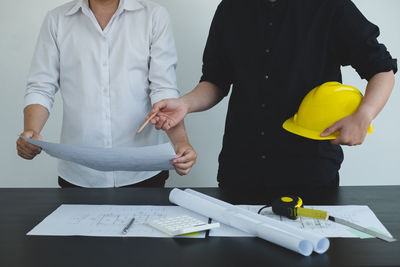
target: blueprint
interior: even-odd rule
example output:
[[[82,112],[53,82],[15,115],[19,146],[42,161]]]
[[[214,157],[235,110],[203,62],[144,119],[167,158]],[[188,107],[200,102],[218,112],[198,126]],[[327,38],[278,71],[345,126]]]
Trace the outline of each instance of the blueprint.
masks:
[[[73,162],[94,169],[101,171],[156,171],[173,169],[173,165],[169,161],[177,157],[171,144],[167,143],[158,145],[141,147],[122,147],[112,148],[90,147],[81,146],[66,144],[60,144],[47,142],[21,137],[22,138],[30,143],[40,147],[48,154],[56,158]]]
[[[148,225],[150,221],[166,217],[172,217],[186,214],[208,223],[208,218],[177,206],[143,206],[121,205],[62,205],[26,234],[29,235],[60,236],[91,236],[114,237],[124,236],[131,237],[172,237],[163,233]],[[192,234],[179,237],[200,238],[205,238],[205,232]],[[126,235],[121,234],[123,230],[133,218],[135,218]]]

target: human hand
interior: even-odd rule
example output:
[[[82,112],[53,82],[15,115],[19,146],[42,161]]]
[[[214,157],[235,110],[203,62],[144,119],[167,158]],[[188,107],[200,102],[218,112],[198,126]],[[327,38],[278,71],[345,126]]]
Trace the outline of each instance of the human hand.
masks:
[[[339,131],[339,134],[336,139],[332,140],[331,139],[331,143],[337,145],[344,145],[353,146],[362,144],[365,139],[370,124],[372,120],[367,115],[360,112],[357,112],[340,120],[335,123],[331,126],[326,129],[320,136],[327,136]]]
[[[151,116],[156,113],[157,113],[154,118],[149,121],[154,124],[156,129],[158,130],[162,129],[166,131],[176,126],[180,122],[184,119],[188,112],[188,107],[184,101],[179,98],[172,98],[170,99],[166,99],[161,101],[154,104],[151,113],[146,116],[146,120]]]
[[[170,161],[173,165],[177,173],[182,176],[188,174],[195,163],[197,158],[197,155],[193,148],[189,143],[185,143],[185,144],[176,145],[175,148],[177,156],[178,157]]]
[[[19,156],[25,159],[32,160],[36,155],[40,154],[42,149],[39,147],[32,144],[21,138],[19,138],[16,142],[17,151]],[[27,130],[22,133],[19,135],[29,138],[38,140],[42,140],[42,137],[36,132],[32,130]]]

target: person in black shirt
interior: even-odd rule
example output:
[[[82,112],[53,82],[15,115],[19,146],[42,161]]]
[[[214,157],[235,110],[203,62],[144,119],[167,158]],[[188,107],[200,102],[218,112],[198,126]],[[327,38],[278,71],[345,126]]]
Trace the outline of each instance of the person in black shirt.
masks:
[[[363,142],[369,125],[387,102],[394,84],[394,74],[397,70],[396,60],[392,58],[384,45],[378,43],[379,28],[367,20],[350,0],[278,0],[223,0],[218,7],[212,23],[203,58],[203,75],[199,84],[193,91],[178,99],[165,100],[155,104],[151,114],[158,113],[151,122],[159,129],[168,130],[184,118],[186,114],[211,108],[227,95],[232,85],[222,149],[219,158],[218,182],[220,187],[249,187],[253,188],[273,186],[339,186],[338,172],[343,160],[343,152],[340,145],[358,145]],[[339,130],[340,136],[334,141],[318,141],[305,138],[289,133],[282,128],[282,123],[296,112],[304,96],[315,87],[329,81],[342,82],[341,66],[351,65],[368,84],[361,105],[355,113],[339,121],[321,134],[328,135]]]

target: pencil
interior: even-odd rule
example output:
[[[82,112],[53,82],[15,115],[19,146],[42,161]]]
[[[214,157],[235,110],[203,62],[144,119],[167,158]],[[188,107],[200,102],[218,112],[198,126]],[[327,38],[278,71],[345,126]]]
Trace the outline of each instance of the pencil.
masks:
[[[133,217],[129,222],[126,227],[124,227],[123,231],[122,229],[122,234],[125,235],[127,234],[129,229],[135,220],[135,217]]]
[[[144,123],[139,129],[137,132],[138,133],[140,133],[145,127],[149,122],[150,120],[154,118],[157,114],[158,113],[153,113]]]

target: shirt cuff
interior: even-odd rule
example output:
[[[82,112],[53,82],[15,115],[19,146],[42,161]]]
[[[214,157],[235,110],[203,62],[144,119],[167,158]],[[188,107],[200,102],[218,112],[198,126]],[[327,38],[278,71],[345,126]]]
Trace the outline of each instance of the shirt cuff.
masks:
[[[46,108],[50,114],[50,111],[53,105],[53,102],[48,99],[48,97],[43,95],[39,93],[29,93],[25,95],[25,99],[24,100],[25,104],[24,107],[26,107],[33,104],[38,104]]]
[[[152,105],[162,100],[170,98],[179,98],[180,96],[180,94],[178,90],[176,89],[162,89],[158,90],[155,90],[155,93],[153,90],[150,94],[150,97]]]
[[[375,62],[375,64],[370,64],[373,65],[373,68],[369,69],[359,73],[361,78],[364,78],[369,81],[373,76],[379,73],[384,72],[390,72],[392,69],[395,75],[398,69],[397,64],[397,60],[395,59],[390,58],[379,62]]]
[[[224,96],[227,96],[229,93],[231,86],[231,84],[229,83],[216,78],[204,75],[203,75],[200,80],[200,82],[208,82],[214,84],[219,89],[223,92]]]

